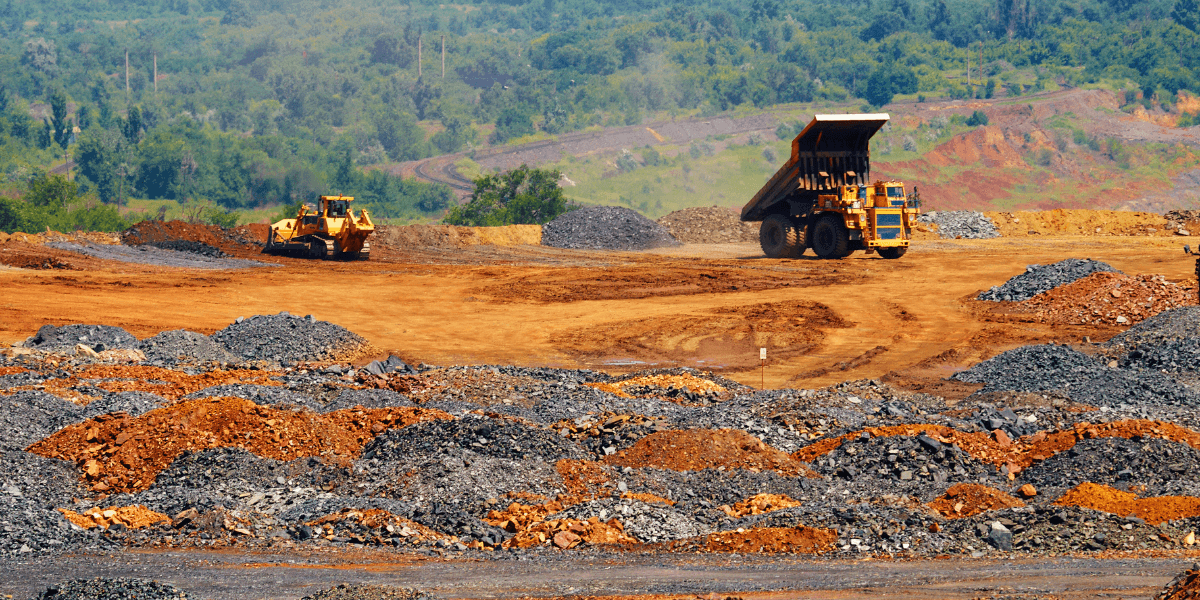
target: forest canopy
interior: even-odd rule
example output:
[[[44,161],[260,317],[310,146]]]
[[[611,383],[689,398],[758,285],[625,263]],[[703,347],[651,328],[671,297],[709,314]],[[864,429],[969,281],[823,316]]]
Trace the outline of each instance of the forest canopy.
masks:
[[[394,164],[542,133],[550,135],[591,127],[640,123],[649,114],[715,113],[739,107],[818,101],[884,105],[900,94],[954,97],[1028,93],[1050,77],[1065,85],[1110,82],[1167,103],[1181,90],[1200,90],[1192,65],[1200,64],[1198,0],[718,0],[685,3],[674,0],[508,0],[451,4],[310,0],[137,0],[0,2],[0,176],[8,195],[28,195],[31,183],[72,157],[79,193],[113,206],[134,198],[213,202],[233,211],[290,204],[330,191],[358,195],[380,216],[410,218],[443,214],[454,201],[449,189],[398,178]],[[1034,69],[1037,81],[1003,80],[1014,69]],[[966,87],[966,61],[971,60],[974,86]]]

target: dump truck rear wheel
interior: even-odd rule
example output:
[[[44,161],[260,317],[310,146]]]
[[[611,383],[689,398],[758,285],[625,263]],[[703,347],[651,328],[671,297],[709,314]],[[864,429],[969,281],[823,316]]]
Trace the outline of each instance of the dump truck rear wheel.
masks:
[[[798,257],[803,251],[804,246],[798,230],[787,216],[776,214],[766,216],[760,227],[760,245],[765,255],[769,258],[791,258]]]
[[[818,257],[824,259],[832,259],[843,258],[850,254],[848,231],[840,218],[834,215],[828,215],[817,220],[813,227],[810,243]]]
[[[885,248],[878,248],[877,251],[882,258],[887,259],[897,259],[905,255],[908,247],[889,247]]]

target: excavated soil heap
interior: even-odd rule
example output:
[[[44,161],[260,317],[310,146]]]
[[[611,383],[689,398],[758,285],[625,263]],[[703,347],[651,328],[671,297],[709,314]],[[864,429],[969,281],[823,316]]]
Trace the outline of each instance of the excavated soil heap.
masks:
[[[528,530],[521,532],[502,543],[502,548],[525,548],[549,544],[561,549],[571,549],[583,544],[594,545],[635,544],[639,541],[626,534],[620,521],[614,518],[604,522],[594,517],[588,520],[563,519],[538,523]]]
[[[0,392],[0,396],[26,390],[37,389],[71,401],[80,401],[84,404],[95,397],[72,390],[81,385],[96,387],[114,393],[140,391],[158,395],[169,400],[174,400],[191,393],[215,386],[230,384],[249,384],[269,386],[281,385],[260,371],[246,370],[217,370],[190,375],[184,372],[148,366],[114,365],[97,364],[89,366],[70,377],[50,379],[36,385],[16,386]]]
[[[1065,235],[1093,236],[1104,235],[1152,235],[1161,236],[1174,235],[1174,230],[1170,228],[1165,217],[1156,213],[1127,211],[1072,209],[1054,209],[1046,211],[988,212],[983,213],[991,219],[1003,237],[1038,235],[1060,236]]]
[[[1007,465],[1009,473],[1015,474],[1034,463],[1071,449],[1079,440],[1109,437],[1120,437],[1128,439],[1155,438],[1184,443],[1200,450],[1200,433],[1168,422],[1147,420],[1123,420],[1100,424],[1076,423],[1073,428],[1054,432],[1039,432],[1016,441],[998,440],[990,434],[962,432],[942,425],[918,424],[867,428],[840,436],[821,440],[798,450],[791,455],[794,460],[807,463],[836,449],[848,440],[859,438],[864,432],[874,437],[927,435],[941,443],[955,445],[978,460],[1000,467]]]
[[[1191,285],[1179,285],[1166,281],[1162,276],[1140,275],[1133,277],[1111,272],[1098,272],[1033,297],[1019,304],[1020,310],[1031,312],[1042,322],[1064,324],[1134,324],[1166,310],[1193,305],[1195,301],[1195,288]]]
[[[755,242],[759,239],[759,223],[741,221],[738,213],[735,209],[712,206],[688,208],[672,212],[658,219],[657,223],[663,226],[680,242],[701,244]]]
[[[556,462],[556,470],[563,479],[564,488],[572,496],[601,496],[610,494],[602,490],[613,487],[611,480],[601,463],[583,460],[562,459]]]
[[[1200,563],[1191,569],[1184,571],[1174,578],[1154,600],[1200,600]]]
[[[89,529],[98,527],[106,529],[114,524],[118,523],[128,528],[136,529],[150,526],[160,522],[171,522],[170,517],[139,505],[122,507],[98,508],[93,508],[81,514],[64,508],[57,509],[71,522],[84,529]]]
[[[738,519],[751,515],[755,515],[800,506],[800,502],[785,495],[762,493],[737,503],[732,506],[721,506],[720,509],[732,518]]]
[[[429,225],[419,224],[404,226],[379,226],[373,240],[377,239],[379,244],[395,249],[420,249],[424,248],[455,249],[481,245],[509,246],[524,245],[540,245],[542,234],[541,225],[514,225],[495,227],[466,227],[446,225]]]
[[[953,519],[969,517],[988,511],[1009,508],[1024,507],[1025,503],[1002,491],[984,485],[965,483],[952,486],[940,497],[929,503],[929,507],[948,519]]]
[[[430,419],[453,419],[441,410],[412,408],[370,409],[350,409],[319,415],[310,411],[287,411],[259,405],[240,398],[206,398],[186,401],[132,418],[122,413],[109,414],[69,426],[30,446],[27,450],[44,457],[61,459],[80,465],[88,485],[96,492],[134,492],[148,488],[158,474],[183,452],[224,447],[239,447],[263,457],[284,461],[327,454],[344,460],[356,456],[367,441],[383,431]]]
[[[130,246],[153,245],[179,241],[186,242],[196,242],[214,247],[231,256],[246,256],[251,253],[257,257],[260,253],[261,247],[245,243],[235,235],[215,225],[199,224],[176,220],[170,221],[158,221],[151,220],[139,222],[120,234],[123,243]]]
[[[611,465],[639,468],[651,467],[682,471],[691,471],[722,467],[728,469],[739,468],[756,472],[772,470],[786,476],[797,476],[820,477],[800,462],[783,452],[742,431],[729,429],[713,430],[694,429],[682,431],[665,431],[653,433],[641,439],[631,447],[605,458],[604,462]]]
[[[709,380],[700,378],[690,374],[664,375],[644,375],[610,383],[601,382],[584,384],[589,386],[621,397],[630,398],[635,397],[626,390],[632,388],[658,388],[663,390],[682,389],[694,394],[720,394],[728,390],[724,387]],[[674,397],[667,400],[678,401]]]
[[[800,526],[795,527],[755,528],[746,530],[719,532],[696,538],[675,541],[662,545],[662,549],[673,552],[690,551],[721,553],[794,553],[817,554],[832,550],[837,539],[837,530]]]
[[[1078,506],[1122,516],[1137,516],[1153,526],[1169,521],[1200,516],[1200,498],[1187,496],[1168,496],[1140,498],[1135,494],[1093,483],[1082,483],[1062,495],[1054,504],[1064,506]]]

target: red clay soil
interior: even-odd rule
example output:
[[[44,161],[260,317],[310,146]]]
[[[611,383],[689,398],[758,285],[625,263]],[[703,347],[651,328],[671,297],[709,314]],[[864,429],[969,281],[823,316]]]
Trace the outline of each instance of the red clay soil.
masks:
[[[1009,508],[1024,507],[1025,503],[1002,491],[983,485],[967,483],[962,483],[951,487],[940,497],[929,503],[929,507],[948,519],[955,519],[969,517],[988,511]]]
[[[130,529],[144,528],[162,522],[171,523],[171,518],[166,515],[139,505],[121,507],[95,508],[79,513],[63,508],[58,509],[70,522],[84,529],[98,528],[107,528],[114,524],[121,524]]]
[[[1124,317],[1124,324],[1133,324],[1167,310],[1195,304],[1195,287],[1190,285],[1183,286],[1172,283],[1157,275],[1140,275],[1132,277],[1117,273],[1103,272],[1093,274],[1067,285],[1045,292],[1017,305],[1022,312],[1030,312],[1041,322],[1065,324],[1099,324],[1116,325],[1118,317]]]
[[[1167,422],[1146,420],[1125,420],[1100,424],[1078,423],[1071,429],[1053,432],[1041,432],[1020,438],[1016,443],[994,434],[961,432],[945,426],[921,424],[866,428],[862,430],[823,440],[802,448],[791,455],[796,460],[807,463],[840,447],[846,440],[857,438],[864,432],[876,437],[927,435],[943,443],[955,445],[975,458],[998,467],[1007,465],[1011,475],[1033,464],[1070,449],[1081,439],[1120,437],[1128,439],[1154,438],[1182,442],[1200,450],[1200,433]]]
[[[717,430],[694,429],[682,431],[666,431],[653,433],[641,439],[631,447],[604,458],[603,462],[616,466],[627,466],[637,468],[652,467],[683,471],[690,471],[723,467],[727,469],[741,468],[755,472],[773,470],[785,476],[795,476],[820,477],[802,463],[785,453],[740,430],[723,429]]]
[[[614,518],[602,523],[596,516],[588,520],[563,519],[538,523],[528,530],[521,532],[502,543],[502,548],[526,548],[543,545],[551,545],[564,550],[578,547],[582,545],[624,545],[637,544],[638,540],[626,534],[620,521]]]
[[[366,441],[384,431],[431,419],[453,419],[441,410],[414,408],[371,409],[349,409],[322,415],[307,411],[290,411],[261,406],[247,400],[235,398],[207,398],[187,401],[148,412],[135,418],[119,413],[105,415],[67,427],[30,446],[27,450],[38,455],[74,462],[81,468],[85,483],[96,492],[136,492],[148,488],[158,474],[183,452],[224,447],[239,447],[264,457],[282,461],[329,454],[334,459],[348,460],[358,455]]]
[[[1200,600],[1200,569],[1194,568],[1181,573],[1170,583],[1166,586],[1162,592],[1155,597],[1155,600]]]
[[[400,537],[413,544],[443,540],[447,537],[425,526],[382,509],[364,509],[346,508],[338,512],[307,522],[308,525],[318,530],[316,534],[331,537],[343,536],[359,543],[370,542],[380,546],[384,543],[379,533],[362,534],[362,528],[369,530],[385,530],[388,538]]]
[[[281,385],[262,371],[248,370],[217,370],[191,375],[180,371],[144,366],[96,364],[88,367],[70,377],[49,379],[35,386],[16,386],[0,393],[4,395],[35,388],[66,399],[77,399],[90,400],[95,398],[70,390],[86,381],[86,385],[100,388],[115,393],[131,391],[149,392],[170,400],[174,400],[191,393],[214,386],[230,384],[248,384],[274,386]]]
[[[81,256],[67,251],[22,242],[10,241],[0,245],[0,264],[16,268],[38,270],[79,270],[84,269],[69,258]]]
[[[658,545],[663,550],[674,552],[748,553],[770,554],[777,553],[791,553],[820,554],[832,549],[837,539],[837,531],[830,529],[797,526],[797,527],[762,528],[734,531],[719,532],[696,538],[685,539]]]
[[[751,515],[755,515],[800,506],[801,502],[793,499],[786,495],[761,493],[737,503],[731,507],[723,505],[718,508],[734,519],[739,519]]]
[[[556,462],[556,470],[563,479],[565,489],[569,495],[594,497],[611,495],[612,486],[610,477],[606,474],[602,464],[592,461],[563,459]]]
[[[1168,496],[1140,498],[1135,494],[1126,492],[1103,485],[1085,482],[1064,493],[1054,504],[1064,506],[1078,506],[1121,516],[1135,516],[1155,526],[1168,521],[1200,516],[1200,498],[1187,496]]]
[[[7,367],[0,367],[0,376],[4,376],[16,374],[23,373],[27,371],[25,368],[17,366],[9,366]]]
[[[181,240],[199,242],[215,247],[232,256],[245,257],[249,255],[260,256],[261,246],[244,243],[234,235],[218,226],[186,222],[177,220],[169,221],[160,221],[148,220],[135,224],[121,234],[122,240],[125,244],[133,246],[159,242]]]

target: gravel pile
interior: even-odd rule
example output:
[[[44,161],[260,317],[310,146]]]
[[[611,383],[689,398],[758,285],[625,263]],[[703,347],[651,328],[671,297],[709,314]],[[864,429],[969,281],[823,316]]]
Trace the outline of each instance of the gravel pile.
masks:
[[[955,446],[944,444],[928,436],[898,436],[875,438],[866,435],[854,443],[846,444],[813,462],[812,467],[826,477],[843,479],[866,487],[869,493],[897,493],[918,494],[945,488],[939,484],[970,483],[981,483],[994,486],[1003,484],[994,467],[981,463]]]
[[[277,315],[256,315],[249,318],[239,317],[236,322],[213,334],[210,338],[235,356],[248,360],[264,360],[278,363],[304,361],[333,360],[340,356],[360,349],[366,345],[366,340],[344,328],[325,321],[319,321],[311,315],[301,317],[282,312]]]
[[[171,585],[150,580],[134,578],[96,578],[90,580],[82,579],[65,582],[48,588],[36,597],[36,600],[186,600],[187,594]]]
[[[45,437],[67,425],[84,420],[82,408],[58,397],[44,392],[33,390],[17,391],[9,396],[0,395],[0,447],[10,447],[23,448]]]
[[[620,207],[595,206],[577,209],[561,215],[543,226],[541,243],[546,246],[562,248],[608,250],[643,250],[680,244],[666,228],[648,219],[632,209]]]
[[[427,421],[396,430],[391,430],[375,438],[363,451],[363,458],[385,461],[407,459],[418,456],[435,456],[459,449],[466,449],[478,455],[515,460],[537,459],[551,462],[561,459],[577,459],[591,458],[577,444],[552,431],[510,421],[469,416],[451,421],[441,420]]]
[[[1055,497],[1081,483],[1091,482],[1129,491],[1135,486],[1145,486],[1138,491],[1140,496],[1193,495],[1200,494],[1200,484],[1186,475],[1200,471],[1200,451],[1181,443],[1158,439],[1146,439],[1135,441],[1123,438],[1080,439],[1070,450],[1058,454],[1032,466],[1021,473],[1021,481],[1032,484],[1043,494]]]
[[[741,221],[737,211],[733,209],[713,206],[689,208],[672,212],[658,219],[657,223],[665,227],[672,237],[682,243],[741,243],[758,241],[759,223]]]
[[[1040,392],[1062,390],[1087,383],[1105,373],[1106,367],[1087,355],[1066,346],[1049,344],[1025,346],[1006,352],[953,375],[951,379],[964,382],[986,384],[981,392],[1011,391]]]
[[[603,522],[616,517],[623,524],[624,532],[643,542],[653,543],[694,537],[711,533],[710,528],[677,511],[671,507],[660,504],[651,504],[631,499],[606,498],[577,505],[550,516],[549,520],[560,519],[588,520],[594,516]]]
[[[424,592],[411,588],[384,586],[364,584],[343,584],[306,596],[301,600],[422,600],[431,597]]]
[[[1193,374],[1200,370],[1200,306],[1187,306],[1160,313],[1111,338],[1104,346],[1109,355],[1117,358],[1122,367],[1134,369],[1144,372],[1150,370]]]
[[[944,239],[983,239],[1000,237],[1000,233],[991,219],[979,212],[971,211],[931,211],[918,216],[918,222],[938,225],[938,235]]]
[[[155,409],[168,405],[169,403],[165,398],[146,392],[128,392],[112,393],[105,393],[101,398],[88,403],[82,410],[81,420],[91,419],[101,415],[115,413],[123,413],[132,417],[136,417]]]
[[[98,352],[109,349],[132,349],[138,347],[138,339],[121,328],[104,325],[86,325],[81,324],[61,326],[47,325],[41,327],[35,335],[24,342],[24,347],[47,351],[71,350],[81,343]]]
[[[1025,272],[1010,279],[1000,286],[996,286],[979,294],[976,299],[988,301],[1025,301],[1037,295],[1063,285],[1069,284],[1097,272],[1119,272],[1106,263],[1085,259],[1070,258],[1048,265],[1028,265]]]
[[[146,245],[152,246],[163,249],[194,254],[211,258],[224,258],[229,256],[219,249],[206,243],[189,240],[168,240],[149,242]]]
[[[236,269],[275,266],[271,263],[252,260],[232,258],[215,258],[190,252],[184,252],[145,245],[135,246],[82,244],[67,242],[49,242],[45,246],[53,248],[82,254],[96,258],[121,262],[183,268],[210,269]]]
[[[237,358],[207,336],[183,329],[163,332],[142,341],[138,347],[145,355],[148,362],[167,364],[200,364],[208,362],[223,363],[236,362]]]

